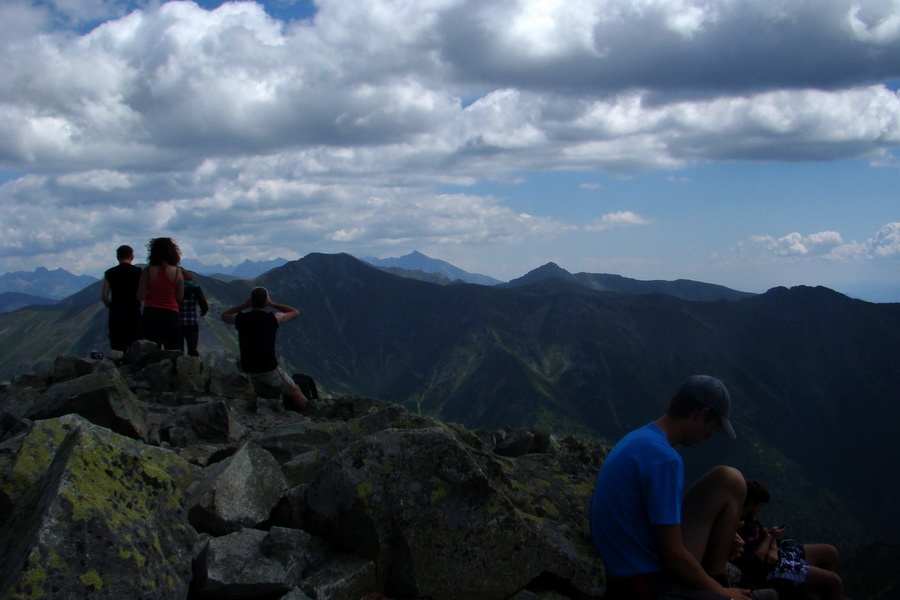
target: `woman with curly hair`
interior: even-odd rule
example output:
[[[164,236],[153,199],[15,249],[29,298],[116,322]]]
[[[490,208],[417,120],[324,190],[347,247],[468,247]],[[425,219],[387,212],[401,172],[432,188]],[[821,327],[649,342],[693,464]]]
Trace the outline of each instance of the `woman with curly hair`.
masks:
[[[182,344],[179,317],[179,303],[184,297],[184,278],[178,266],[180,262],[180,250],[171,238],[154,238],[147,243],[148,257],[148,266],[143,269],[136,298],[144,303],[143,324],[145,338],[156,343],[158,347],[166,349],[182,349]]]

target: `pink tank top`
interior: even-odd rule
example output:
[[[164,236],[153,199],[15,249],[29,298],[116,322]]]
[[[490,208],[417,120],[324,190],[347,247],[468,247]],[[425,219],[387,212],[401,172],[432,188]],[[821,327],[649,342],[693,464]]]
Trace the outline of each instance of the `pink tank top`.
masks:
[[[148,282],[146,297],[144,301],[144,306],[148,307],[161,308],[178,312],[179,308],[175,293],[176,287],[176,283],[172,281],[166,276],[165,267],[156,267],[157,276]],[[147,267],[148,271],[148,277],[150,276],[149,267]]]

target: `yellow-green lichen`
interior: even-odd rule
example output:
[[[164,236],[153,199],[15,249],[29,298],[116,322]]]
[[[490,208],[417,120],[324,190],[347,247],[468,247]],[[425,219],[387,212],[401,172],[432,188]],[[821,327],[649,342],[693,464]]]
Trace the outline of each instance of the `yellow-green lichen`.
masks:
[[[80,577],[81,582],[87,587],[93,589],[95,592],[103,588],[103,579],[95,570],[91,570]]]
[[[43,565],[39,549],[28,559],[29,566],[21,578],[19,588],[24,593],[12,597],[17,597],[33,599],[43,598],[48,596],[47,592],[42,588],[48,576],[48,571]]]
[[[364,499],[370,497],[374,491],[374,487],[371,481],[364,481],[357,484],[356,493],[356,497],[359,499]]]
[[[8,476],[6,490],[11,497],[15,498],[26,492],[47,470],[52,462],[56,452],[68,433],[68,431],[58,419],[47,421],[38,421],[30,435],[24,440],[14,466]]]
[[[136,549],[127,550],[120,548],[118,554],[119,558],[126,559],[132,558],[134,561],[137,567],[141,568],[147,563],[146,558]]]
[[[443,487],[439,487],[431,492],[431,502],[432,506],[436,506],[444,502],[449,496],[449,490]]]
[[[67,568],[67,565],[55,548],[50,548],[49,551],[50,554],[49,559],[49,563],[52,568],[56,570],[62,570]]]

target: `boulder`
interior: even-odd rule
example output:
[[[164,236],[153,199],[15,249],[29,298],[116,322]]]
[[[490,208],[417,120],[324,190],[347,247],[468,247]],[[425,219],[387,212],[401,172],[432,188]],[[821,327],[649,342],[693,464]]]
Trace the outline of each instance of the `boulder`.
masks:
[[[95,359],[91,359],[69,356],[59,356],[54,360],[53,381],[58,382],[83,376],[92,373],[95,369],[99,361]]]
[[[453,434],[440,427],[412,430],[385,430],[361,439],[333,457],[307,489],[308,524],[330,541],[374,561],[378,578],[388,591],[401,596],[430,596],[445,599],[493,600],[513,594],[541,574],[547,558],[540,544],[540,535],[504,495],[494,488],[481,466]]]
[[[331,555],[329,560],[307,576],[301,586],[304,592],[317,600],[361,600],[374,590],[380,589],[376,574],[376,568],[374,562],[357,556],[343,554]]]
[[[145,410],[139,406],[135,396],[128,387],[122,375],[117,370],[99,371],[74,379],[55,384],[42,394],[23,416],[32,420],[48,419],[74,413],[78,414],[91,422],[126,436],[144,440],[148,439],[148,428]]]
[[[268,532],[254,529],[244,529],[221,537],[209,539],[203,547],[194,563],[195,577],[193,591],[203,598],[258,598],[271,597],[287,593],[300,583],[306,565],[305,548],[310,536],[300,530],[275,527]]]
[[[208,468],[203,480],[193,491],[188,506],[190,523],[200,532],[205,532],[215,535],[223,535],[234,532],[246,527],[258,527],[270,518],[271,512],[288,488],[287,482],[278,464],[270,454],[255,444],[246,443],[235,454]]]
[[[187,356],[179,356],[175,362],[175,389],[180,392],[187,392],[199,395],[204,395],[209,387],[211,376],[210,371],[199,357]]]
[[[172,415],[161,422],[159,427],[160,439],[178,447],[183,447],[194,441],[200,440],[224,442],[233,442],[241,439],[246,435],[247,429],[241,423],[239,418],[229,403],[222,399],[192,406],[186,406],[177,408]]]
[[[493,432],[438,421],[380,400],[358,396],[320,399],[315,417],[285,410],[280,400],[258,399],[247,376],[137,342],[123,364],[62,358],[51,370],[58,377],[70,377],[89,365],[94,372],[58,383],[52,376],[28,376],[0,388],[0,598],[73,597],[173,599],[244,598],[347,600],[401,598],[544,599],[597,597],[603,586],[602,568],[588,541],[586,511],[596,471],[607,449],[593,442],[569,438],[559,441],[539,432],[510,429]],[[152,444],[175,446],[175,453]]]
[[[195,535],[184,513],[184,490],[199,477],[201,471],[169,451],[141,444],[71,414],[60,418],[36,422],[30,432],[17,438],[13,453],[3,455],[0,466],[4,474],[3,493],[12,502],[12,513],[0,529],[0,598],[120,598],[165,599],[186,597],[192,576],[190,551]]]
[[[314,450],[328,443],[336,433],[337,424],[326,421],[317,422],[309,421],[304,421],[276,427],[267,430],[253,439],[253,443],[268,451],[281,464],[288,462],[297,456]]]

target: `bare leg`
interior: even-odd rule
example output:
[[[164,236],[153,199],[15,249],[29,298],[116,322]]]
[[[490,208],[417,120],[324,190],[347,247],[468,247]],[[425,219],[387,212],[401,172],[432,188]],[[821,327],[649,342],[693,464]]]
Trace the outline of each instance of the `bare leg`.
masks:
[[[712,469],[697,481],[685,495],[682,511],[682,535],[685,546],[697,559],[709,575],[715,576],[723,573],[730,554],[739,522],[742,505],[746,494],[746,484],[743,475],[735,468],[720,466]]]
[[[818,593],[821,600],[843,600],[843,581],[836,573],[838,564],[838,553],[836,548],[829,544],[805,544],[804,549],[807,561],[810,567],[806,585],[809,591]]]
[[[827,544],[803,544],[807,562],[812,566],[818,567],[829,571],[836,572],[838,565],[838,551],[833,545]]]
[[[308,401],[298,386],[294,384],[289,392],[286,392],[284,395],[298,410],[302,412],[306,410],[308,403]]]
[[[841,578],[834,572],[817,567],[810,566],[805,586],[809,592],[818,593],[820,600],[843,600],[843,583]]]

